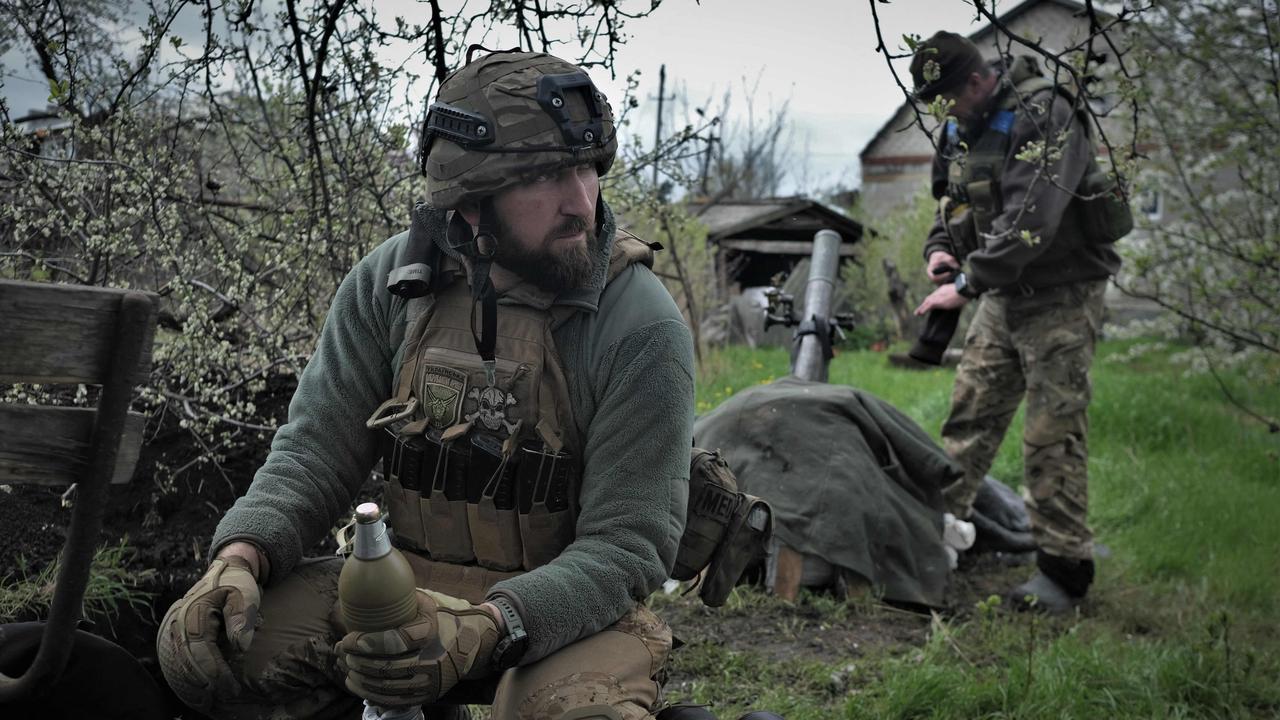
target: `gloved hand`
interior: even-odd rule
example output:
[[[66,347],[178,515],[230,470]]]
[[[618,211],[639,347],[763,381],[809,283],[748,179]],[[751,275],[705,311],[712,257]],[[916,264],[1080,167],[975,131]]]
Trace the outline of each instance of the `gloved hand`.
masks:
[[[257,624],[261,593],[248,561],[237,555],[214,560],[202,578],[179,600],[172,605],[161,622],[157,638],[157,652],[166,680],[183,702],[196,709],[207,710],[212,706],[214,697],[232,697],[239,694],[241,688],[222,653],[220,643],[224,635],[231,648],[244,653],[249,647]]]
[[[481,678],[489,674],[492,655],[501,636],[496,619],[485,609],[461,599],[423,589],[417,589],[418,611],[414,619],[402,626],[384,631],[347,633],[336,646],[339,667],[346,676],[345,684],[350,691],[374,704],[386,707],[403,707],[435,702],[461,680]]]

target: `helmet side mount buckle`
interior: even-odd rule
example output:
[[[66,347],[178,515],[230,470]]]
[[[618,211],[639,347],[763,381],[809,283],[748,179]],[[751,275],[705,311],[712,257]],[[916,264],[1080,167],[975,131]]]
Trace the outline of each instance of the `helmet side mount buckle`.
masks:
[[[604,143],[603,130],[603,113],[601,107],[605,100],[585,72],[543,75],[538,81],[536,99],[545,112],[554,120],[561,130],[566,145],[572,147],[590,146]],[[589,117],[583,121],[573,121],[568,113],[567,100],[568,94],[575,91],[580,92],[585,101]]]
[[[429,107],[425,125],[425,133],[430,140],[440,137],[453,142],[466,149],[480,148],[493,143],[495,134],[491,122],[483,115],[441,102],[433,102]]]

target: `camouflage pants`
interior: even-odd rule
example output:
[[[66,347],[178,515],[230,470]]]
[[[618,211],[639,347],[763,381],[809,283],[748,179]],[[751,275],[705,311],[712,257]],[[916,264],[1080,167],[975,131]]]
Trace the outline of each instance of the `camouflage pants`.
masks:
[[[1023,441],[1025,482],[1034,538],[1042,551],[1061,557],[1086,560],[1092,557],[1092,534],[1087,524],[1087,410],[1091,397],[1090,369],[1102,316],[1106,281],[1091,281],[1047,289],[1030,296],[984,295],[968,330],[953,392],[951,414],[941,430],[945,449],[965,469],[965,477],[943,490],[949,509],[959,517],[967,517],[982,479],[989,470],[1006,431],[1024,395],[1027,401]]]
[[[359,719],[362,702],[345,690],[333,649],[339,637],[330,620],[337,597],[337,580],[343,562],[337,558],[304,559],[292,575],[264,590],[260,624],[247,653],[227,657],[244,690],[237,697],[224,699],[214,711],[214,717],[252,720]],[[664,621],[640,604],[613,625],[600,632],[565,647],[536,662],[510,670],[492,682],[465,683],[447,696],[460,704],[484,704],[496,683],[492,713],[493,720],[556,720],[575,709],[605,705],[622,720],[652,719],[651,709],[658,705],[665,665],[672,646],[671,631]],[[594,713],[574,717],[595,718]]]

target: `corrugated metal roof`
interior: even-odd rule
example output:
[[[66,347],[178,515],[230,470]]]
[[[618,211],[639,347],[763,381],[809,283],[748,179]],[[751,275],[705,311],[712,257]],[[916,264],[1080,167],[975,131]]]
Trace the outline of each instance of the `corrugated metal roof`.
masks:
[[[726,229],[743,225],[751,225],[775,216],[779,213],[796,204],[791,198],[765,201],[737,201],[721,202],[707,208],[700,213],[695,210],[698,220],[709,227],[709,235],[716,236]],[[691,205],[691,209],[701,206]]]
[[[721,201],[708,206],[695,202],[688,203],[687,208],[697,219],[708,227],[708,239],[715,241],[766,226],[784,222],[794,218],[806,225],[816,222],[842,234],[852,243],[861,238],[863,230],[862,225],[848,216],[813,199],[801,196],[789,197],[752,200]],[[805,224],[803,218],[811,221]]]

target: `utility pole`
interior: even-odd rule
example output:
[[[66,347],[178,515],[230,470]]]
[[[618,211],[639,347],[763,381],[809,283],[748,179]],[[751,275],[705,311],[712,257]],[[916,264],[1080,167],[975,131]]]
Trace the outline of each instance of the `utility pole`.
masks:
[[[700,186],[700,193],[704,198],[708,197],[709,169],[712,157],[714,145],[720,140],[716,135],[712,134],[707,137],[703,161]]]
[[[657,117],[656,121],[653,169],[653,185],[655,196],[658,192],[658,180],[659,172],[657,151],[662,141],[662,128],[665,97],[665,64],[660,65],[659,80],[659,89],[657,97]]]

